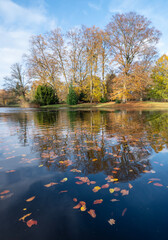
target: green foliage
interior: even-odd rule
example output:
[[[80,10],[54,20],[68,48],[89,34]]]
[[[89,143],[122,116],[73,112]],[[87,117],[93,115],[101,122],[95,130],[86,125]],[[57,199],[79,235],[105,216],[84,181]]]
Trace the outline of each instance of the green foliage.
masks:
[[[83,102],[84,100],[85,102],[86,95],[82,90],[79,95],[78,100]]]
[[[76,93],[71,83],[69,89],[69,94],[67,96],[67,104],[72,105],[76,105],[78,102],[78,98]]]
[[[55,104],[59,102],[57,95],[55,91],[51,86],[43,85],[39,85],[36,90],[34,98],[36,103],[37,103],[43,106],[44,105],[46,105]]]
[[[101,103],[105,103],[108,102],[108,101],[106,97],[101,97],[100,101]]]
[[[115,99],[115,103],[117,104],[121,103],[121,100],[117,99]]]
[[[158,100],[168,100],[168,57],[167,55],[163,55],[161,58],[160,57],[156,63],[156,65],[153,70],[152,76],[154,83],[154,84],[150,90],[149,89],[149,94],[150,98]]]

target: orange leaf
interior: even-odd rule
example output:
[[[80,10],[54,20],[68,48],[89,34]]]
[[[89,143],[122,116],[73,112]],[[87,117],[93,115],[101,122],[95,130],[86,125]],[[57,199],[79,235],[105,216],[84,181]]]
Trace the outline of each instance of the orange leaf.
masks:
[[[33,213],[29,213],[25,215],[18,220],[21,221],[21,219],[24,223],[25,218],[31,215]]]
[[[6,194],[10,192],[9,190],[4,190],[4,191],[0,193],[0,195]]]
[[[97,200],[96,200],[92,203],[95,204],[101,204],[103,201],[103,199],[99,199]]]
[[[51,183],[44,185],[46,188],[47,186],[47,188],[55,185],[59,183],[51,182]]]
[[[73,209],[77,209],[81,208],[81,204],[79,202],[77,205],[73,207]]]
[[[102,189],[109,188],[109,184],[105,184],[101,186]]]
[[[35,198],[35,196],[32,197],[26,200],[26,202],[29,202],[34,200]]]
[[[113,219],[109,219],[108,221],[110,225],[114,225],[115,224],[115,220]]]
[[[127,210],[127,208],[125,208],[122,213],[122,216],[124,216]]]
[[[157,186],[162,187],[163,185],[159,183],[154,183],[153,185]]]
[[[96,215],[95,210],[91,209],[87,212],[92,216],[90,217],[96,218]]]
[[[37,221],[32,219],[31,219],[27,221],[27,226],[30,227],[33,225],[37,225]]]

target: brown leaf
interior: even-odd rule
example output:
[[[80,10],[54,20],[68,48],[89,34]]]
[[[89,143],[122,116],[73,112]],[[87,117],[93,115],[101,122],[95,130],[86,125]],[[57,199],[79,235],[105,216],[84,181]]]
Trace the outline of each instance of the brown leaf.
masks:
[[[27,224],[28,227],[31,227],[33,225],[37,225],[37,221],[32,219],[28,220],[26,224]]]
[[[127,208],[125,208],[122,213],[122,216],[124,216],[127,210]]]
[[[115,224],[115,220],[113,219],[109,219],[108,221],[110,225],[114,225]]]
[[[6,194],[10,192],[9,190],[4,190],[4,191],[0,193],[0,195]]]
[[[112,199],[109,201],[114,202],[121,201],[117,199],[116,199]]]
[[[77,202],[77,198],[73,198],[73,201],[76,202]]]
[[[105,184],[101,186],[102,189],[109,188],[109,184]]]
[[[79,202],[77,205],[73,207],[73,209],[77,209],[81,208],[81,204]]]
[[[95,210],[91,209],[87,212],[92,216],[90,217],[96,218],[96,215]]]
[[[29,213],[25,215],[18,220],[21,221],[21,219],[24,223],[25,218],[26,218],[32,214],[33,213]]]
[[[154,183],[153,185],[157,186],[162,187],[163,185],[159,183]]]
[[[122,196],[128,195],[129,194],[129,190],[127,190],[123,189],[122,191],[121,189]]]
[[[30,202],[34,200],[35,198],[35,196],[32,197],[26,200],[26,202]]]
[[[93,204],[101,204],[103,201],[103,199],[98,199],[94,201]]]
[[[59,183],[51,182],[51,183],[44,185],[46,188],[47,186],[47,188],[55,185]]]

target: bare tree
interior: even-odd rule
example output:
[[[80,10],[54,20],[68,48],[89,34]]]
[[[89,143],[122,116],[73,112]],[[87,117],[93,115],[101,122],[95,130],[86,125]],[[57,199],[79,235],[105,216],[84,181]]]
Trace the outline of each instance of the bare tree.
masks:
[[[148,71],[151,64],[155,57],[157,53],[156,48],[156,44],[158,41],[160,36],[160,32],[151,26],[151,22],[145,17],[132,12],[129,13],[121,14],[117,14],[112,17],[110,23],[106,26],[106,30],[108,37],[108,41],[113,64],[115,64],[115,68],[119,73],[118,77],[114,83],[114,99],[117,96],[121,97],[124,102],[126,101],[128,96],[133,93],[136,88],[142,83],[142,90],[146,86],[143,84],[148,82],[146,81],[138,81],[139,84],[136,85],[137,81],[135,81],[136,77],[135,73],[137,69],[142,73],[141,76],[145,76],[144,73]],[[141,72],[139,66],[141,66]]]
[[[25,101],[26,93],[26,92],[28,88],[28,81],[26,81],[25,74],[24,70],[22,65],[18,63],[16,63],[11,66],[11,73],[10,77],[5,77],[4,80],[4,88],[9,91],[13,92],[17,95],[15,96],[22,96]]]

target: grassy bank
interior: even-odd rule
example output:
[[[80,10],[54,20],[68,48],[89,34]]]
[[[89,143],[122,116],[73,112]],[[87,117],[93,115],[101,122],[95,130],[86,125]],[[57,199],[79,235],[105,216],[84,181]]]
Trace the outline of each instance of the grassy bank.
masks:
[[[137,101],[133,101],[131,102],[116,104],[115,102],[101,103],[95,104],[97,103],[90,104],[92,103],[86,103],[74,105],[60,104],[43,106],[40,108],[51,108],[55,109],[62,108],[73,108],[71,109],[80,108],[99,108],[116,109],[153,109],[168,109],[168,102],[153,102],[149,101],[143,102]]]

